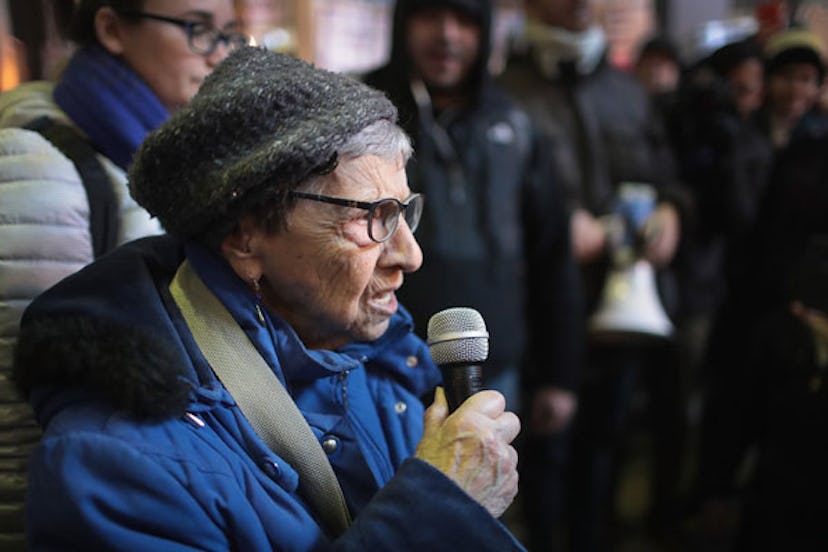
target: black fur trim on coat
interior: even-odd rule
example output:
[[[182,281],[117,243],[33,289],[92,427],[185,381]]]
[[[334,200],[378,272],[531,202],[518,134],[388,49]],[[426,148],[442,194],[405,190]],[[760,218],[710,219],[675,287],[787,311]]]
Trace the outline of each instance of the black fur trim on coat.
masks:
[[[26,397],[34,386],[78,387],[101,393],[118,407],[142,420],[159,420],[179,416],[185,413],[192,387],[184,371],[182,358],[172,345],[155,335],[134,328],[102,323],[91,318],[76,316],[68,316],[31,322],[21,329],[13,369],[14,382]]]

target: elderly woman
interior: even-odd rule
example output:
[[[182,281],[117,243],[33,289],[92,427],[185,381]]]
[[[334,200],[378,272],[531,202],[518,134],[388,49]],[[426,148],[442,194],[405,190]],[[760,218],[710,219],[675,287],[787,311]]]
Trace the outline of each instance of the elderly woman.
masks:
[[[24,316],[16,365],[17,382],[30,397],[46,433],[31,459],[27,530],[32,548],[164,550],[327,550],[517,549],[521,547],[497,520],[517,492],[516,453],[510,445],[520,425],[496,391],[478,392],[449,415],[441,390],[427,412],[418,398],[432,391],[440,378],[424,343],[412,333],[411,317],[394,299],[406,273],[417,269],[423,258],[414,237],[424,198],[409,191],[403,169],[411,146],[395,122],[396,110],[382,94],[347,77],[318,70],[298,60],[254,47],[234,52],[208,79],[190,105],[151,135],[139,151],[130,174],[131,193],[172,235],[129,243],[51,289],[33,303]],[[294,435],[271,440],[268,429],[289,429],[285,417],[273,418],[269,403],[302,412]],[[251,409],[236,382],[267,398]],[[317,484],[332,467],[333,485]]]

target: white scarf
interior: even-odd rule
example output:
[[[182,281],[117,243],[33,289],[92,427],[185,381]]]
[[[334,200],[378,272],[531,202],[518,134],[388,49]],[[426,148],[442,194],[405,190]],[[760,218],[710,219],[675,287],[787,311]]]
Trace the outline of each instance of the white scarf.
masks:
[[[549,26],[534,20],[529,20],[526,25],[526,39],[532,47],[533,55],[536,63],[543,74],[548,78],[556,78],[560,71],[559,62],[574,62],[577,73],[581,75],[587,75],[593,72],[600,62],[607,47],[606,35],[600,26],[594,26],[582,32],[573,32],[560,28]]]

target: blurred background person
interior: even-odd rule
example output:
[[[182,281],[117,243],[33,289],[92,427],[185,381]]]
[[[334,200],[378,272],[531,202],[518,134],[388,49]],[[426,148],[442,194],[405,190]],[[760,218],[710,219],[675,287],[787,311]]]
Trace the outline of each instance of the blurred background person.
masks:
[[[747,274],[748,256],[745,242],[753,229],[772,163],[772,149],[758,122],[756,114],[763,100],[763,56],[753,41],[742,40],[721,47],[689,69],[677,93],[677,99],[667,119],[668,134],[674,149],[678,173],[694,204],[694,215],[684,226],[683,243],[675,262],[679,282],[681,323],[677,330],[678,362],[680,374],[680,393],[688,428],[685,471],[681,499],[687,499],[692,489],[698,448],[698,439],[707,378],[716,378],[706,370],[712,334],[715,347],[729,347],[727,333],[740,331],[733,324],[734,301]]]
[[[407,167],[411,188],[430,197],[418,236],[425,257],[422,269],[409,277],[399,296],[411,310],[417,331],[424,337],[430,315],[452,306],[470,306],[480,311],[490,332],[489,357],[483,372],[483,385],[503,392],[511,409],[523,408],[525,416],[522,456],[522,495],[547,491],[530,487],[544,482],[543,489],[562,486],[560,467],[546,463],[542,467],[544,480],[526,474],[537,466],[535,449],[554,449],[560,432],[566,427],[576,408],[575,392],[583,349],[582,307],[577,270],[570,248],[568,217],[553,165],[527,114],[494,83],[487,70],[492,14],[491,3],[481,0],[399,0],[395,6],[392,56],[388,64],[366,76],[366,82],[386,92],[400,109],[402,123],[413,138],[417,153]],[[528,503],[527,510],[539,504]]]
[[[744,278],[744,268],[738,259],[744,255],[744,241],[754,224],[772,163],[772,149],[759,124],[757,113],[763,102],[763,56],[752,41],[739,41],[721,47],[695,65],[688,73],[680,89],[677,103],[668,120],[669,134],[674,150],[680,178],[692,195],[696,215],[685,233],[685,241],[677,263],[681,279],[682,307],[687,317],[709,320],[723,302],[728,290]]]
[[[499,80],[525,107],[551,145],[548,152],[559,169],[566,196],[574,255],[580,264],[588,314],[596,313],[614,253],[602,217],[616,212],[622,183],[648,183],[656,194],[653,209],[643,226],[643,257],[658,270],[662,303],[673,303],[674,291],[669,267],[680,241],[680,207],[684,200],[672,175],[671,151],[644,88],[631,76],[608,64],[606,36],[597,22],[589,0],[532,0],[526,3],[528,18],[525,37]],[[655,496],[651,511],[654,516],[670,517],[681,456],[681,411],[675,399],[676,373],[671,358],[671,339],[658,339],[607,341],[593,335],[588,345],[582,386],[573,430],[568,493],[571,542],[573,550],[606,550],[611,544],[610,528],[614,519],[614,483],[625,438],[631,403],[639,378],[648,381],[650,407],[655,423],[656,455]],[[556,496],[538,496],[535,505],[527,505],[531,547],[537,551],[555,548],[555,510],[544,505],[556,500]]]
[[[712,514],[730,509],[739,550],[771,550],[775,549],[820,550],[827,544],[823,530],[812,531],[808,524],[824,516],[825,481],[821,474],[825,459],[826,442],[819,437],[826,402],[822,383],[826,284],[826,249],[828,194],[825,152],[828,141],[823,118],[812,110],[824,72],[820,42],[810,32],[794,29],[769,37],[766,50],[767,92],[760,120],[768,142],[774,141],[769,175],[757,205],[756,218],[739,252],[740,271],[732,273],[733,284],[722,316],[713,333],[707,367],[709,378],[709,398],[703,421],[698,481],[703,527],[710,532]],[[757,462],[744,464],[745,453],[753,447]]]
[[[765,89],[766,97],[760,116],[761,125],[777,151],[783,149],[802,136],[816,136],[828,131],[828,117],[817,109],[817,103],[820,95],[825,73],[824,45],[819,36],[810,31],[802,29],[792,29],[770,36],[764,49],[766,61],[765,73],[766,81]]]
[[[805,552],[825,550],[828,545],[828,536],[820,522],[828,515],[828,478],[825,467],[828,462],[828,311],[828,234],[815,233],[806,238],[785,270],[780,300],[762,314],[750,329],[750,336],[740,361],[721,374],[711,394],[700,462],[700,514],[698,520],[700,551],[716,544],[728,550],[753,551],[794,550]],[[826,140],[821,139],[818,150],[809,147],[809,156],[816,154],[822,159],[807,164],[824,179]],[[824,214],[826,195],[823,191],[820,204]]]
[[[716,173],[698,173],[693,182],[726,183],[700,195],[700,209],[711,214],[710,221],[721,219],[728,244],[723,251],[724,256],[726,293],[720,303],[705,355],[705,376],[712,386],[741,363],[745,348],[750,346],[753,326],[784,292],[779,282],[787,271],[787,265],[801,250],[805,233],[797,229],[815,222],[803,200],[805,189],[816,190],[817,186],[804,184],[813,180],[804,170],[815,162],[807,159],[815,141],[828,132],[825,115],[816,112],[815,106],[824,71],[817,38],[808,31],[792,29],[769,38],[765,53],[765,96],[761,108],[747,119],[732,119],[729,125],[719,116],[718,133],[699,140],[695,159],[720,160],[710,168],[720,167]],[[724,53],[735,52],[741,46],[733,46]],[[717,154],[707,154],[713,147]],[[718,197],[723,189],[727,196]],[[696,263],[696,274],[701,265]]]
[[[820,136],[804,137],[777,155],[770,173],[766,191],[762,199],[753,231],[747,243],[750,264],[747,269],[748,274],[741,286],[753,301],[745,299],[742,303],[750,308],[745,321],[781,305],[787,298],[787,279],[791,269],[802,256],[812,236],[828,234],[828,219],[823,215],[828,207],[828,189],[825,185],[824,147],[828,141],[828,133]]]
[[[669,37],[658,35],[646,40],[639,49],[632,68],[632,72],[647,92],[653,105],[654,110],[665,126],[670,113],[675,110],[679,86],[684,72],[684,62],[677,46]]]
[[[716,77],[723,79],[726,87],[726,95],[723,99],[728,103],[732,102],[732,107],[739,118],[743,120],[751,120],[762,104],[764,96],[764,59],[762,51],[748,41],[742,41],[725,45],[713,52],[705,62],[713,72]]]
[[[9,223],[0,226],[0,243],[7,244],[0,256],[0,321],[2,349],[0,356],[0,390],[4,403],[2,465],[0,500],[14,513],[2,518],[14,521],[2,528],[8,547],[22,547],[22,504],[25,487],[25,460],[39,434],[28,405],[20,401],[8,379],[20,315],[33,297],[120,243],[163,231],[159,224],[132,200],[127,192],[125,171],[144,136],[168,118],[169,114],[186,104],[212,69],[245,39],[237,33],[232,0],[84,0],[78,3],[70,34],[79,46],[56,82],[30,81],[0,95],[0,215]]]
[[[684,67],[682,59],[677,46],[668,37],[656,36],[645,41],[639,50],[633,69],[634,73],[650,95],[670,94],[677,90]]]
[[[633,73],[648,93],[654,105],[656,112],[663,118],[673,107],[676,101],[677,91],[685,69],[683,60],[677,45],[668,37],[658,35],[646,40],[639,49],[632,68]]]

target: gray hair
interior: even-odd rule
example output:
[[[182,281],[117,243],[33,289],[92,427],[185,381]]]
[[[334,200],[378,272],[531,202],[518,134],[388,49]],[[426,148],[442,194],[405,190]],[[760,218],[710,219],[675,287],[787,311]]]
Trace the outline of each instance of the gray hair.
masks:
[[[386,119],[381,119],[367,126],[349,139],[338,150],[339,156],[343,158],[354,158],[366,155],[373,155],[390,160],[401,156],[403,162],[407,162],[413,153],[410,137],[396,124]]]
[[[381,119],[367,126],[349,138],[336,152],[336,160],[353,159],[367,155],[373,155],[388,161],[400,161],[404,167],[414,152],[410,138],[400,126],[386,119]],[[297,189],[320,193],[326,181],[325,174],[313,174],[304,182],[298,184]]]

